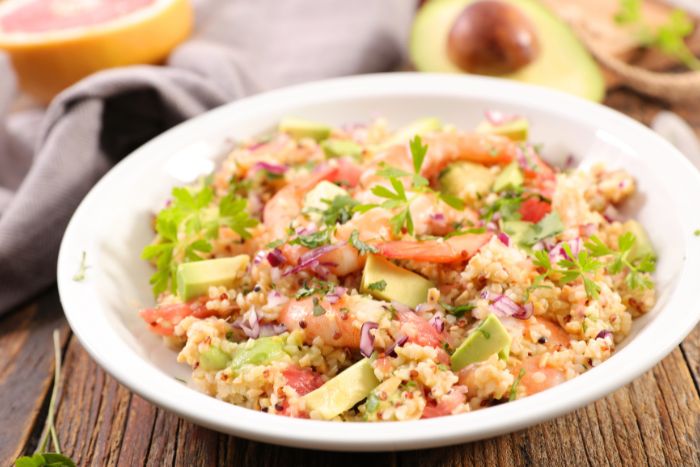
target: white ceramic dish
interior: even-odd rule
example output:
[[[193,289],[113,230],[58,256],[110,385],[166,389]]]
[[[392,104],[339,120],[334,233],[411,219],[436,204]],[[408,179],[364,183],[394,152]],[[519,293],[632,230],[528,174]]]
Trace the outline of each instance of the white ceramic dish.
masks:
[[[698,283],[700,276],[700,239],[692,233],[700,227],[700,175],[672,146],[645,127],[610,109],[553,91],[494,79],[418,74],[390,74],[341,79],[303,85],[259,95],[220,108],[185,123],[150,142],[120,163],[95,186],[75,213],[63,240],[57,269],[61,300],[72,329],[91,356],[121,383],[148,400],[194,422],[223,432],[263,441],[308,448],[357,451],[412,449],[458,443],[513,431],[563,414],[593,401],[626,384],[656,364],[691,331],[700,318]],[[172,186],[191,180],[193,174],[212,170],[214,159],[232,138],[252,135],[271,128],[281,116],[292,115],[336,123],[366,120],[380,114],[394,125],[400,125],[422,116],[434,115],[465,129],[475,126],[485,109],[491,108],[522,114],[532,121],[532,140],[545,143],[545,155],[556,158],[572,152],[586,164],[598,160],[626,168],[637,178],[640,192],[627,208],[646,226],[660,257],[656,274],[659,294],[657,306],[647,315],[635,321],[631,335],[611,359],[579,377],[537,395],[506,404],[462,415],[417,421],[384,423],[337,423],[294,419],[261,413],[230,405],[205,395],[175,379],[188,377],[189,368],[176,364],[176,354],[148,331],[135,310],[153,302],[148,283],[151,267],[138,258],[141,248],[151,240],[150,215],[164,202]],[[72,281],[83,251],[87,251],[87,279],[83,282]]]

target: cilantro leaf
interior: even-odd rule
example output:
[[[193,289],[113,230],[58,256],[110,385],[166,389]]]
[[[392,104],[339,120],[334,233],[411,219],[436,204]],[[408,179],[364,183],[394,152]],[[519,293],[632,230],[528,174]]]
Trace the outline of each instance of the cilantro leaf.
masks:
[[[351,219],[356,206],[361,204],[348,195],[337,195],[332,200],[324,199],[320,200],[329,206],[321,212],[322,221],[327,225],[331,226],[338,223],[343,224],[347,222]]]
[[[444,302],[440,302],[441,306],[444,308],[447,313],[459,318],[463,317],[467,313],[472,311],[476,306],[473,304],[455,305],[457,306],[450,305]]]
[[[518,375],[515,379],[510,389],[509,396],[509,401],[514,401],[517,397],[517,390],[520,383],[526,372],[524,368],[521,368]]]
[[[448,193],[441,192],[439,195],[439,198],[448,205],[453,208],[457,210],[463,210],[465,206],[464,202],[459,198],[455,196]]]
[[[355,229],[352,232],[349,239],[351,245],[357,249],[361,254],[372,253],[377,253],[378,249],[372,245],[366,243],[360,240],[359,235],[359,231]]]

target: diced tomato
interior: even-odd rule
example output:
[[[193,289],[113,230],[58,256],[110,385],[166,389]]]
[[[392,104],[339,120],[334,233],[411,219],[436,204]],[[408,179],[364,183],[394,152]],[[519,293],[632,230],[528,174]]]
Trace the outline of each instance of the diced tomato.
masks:
[[[543,201],[535,197],[525,200],[521,205],[519,211],[522,217],[522,220],[535,223],[540,221],[544,217],[551,211],[551,204],[545,201]]]
[[[344,157],[338,159],[338,170],[329,179],[329,181],[352,187],[354,187],[358,184],[363,171],[362,167],[350,158]]]
[[[147,308],[140,311],[140,315],[148,325],[151,332],[165,336],[173,335],[174,327],[185,318],[191,315],[197,318],[202,319],[216,314],[216,312],[206,308],[207,297],[201,297],[191,302],[186,303],[166,305],[154,308]]]
[[[287,380],[287,384],[291,387],[301,396],[302,396],[320,387],[324,382],[323,378],[312,370],[308,368],[303,369],[293,365],[283,371],[283,375]]]

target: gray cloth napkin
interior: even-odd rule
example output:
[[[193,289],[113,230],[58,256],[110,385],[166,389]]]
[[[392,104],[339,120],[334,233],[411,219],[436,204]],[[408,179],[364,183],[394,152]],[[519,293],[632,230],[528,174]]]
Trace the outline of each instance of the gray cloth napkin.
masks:
[[[196,35],[175,50],[164,67],[138,66],[105,71],[87,78],[60,94],[47,109],[33,109],[7,114],[14,94],[14,83],[7,61],[0,55],[0,314],[15,306],[55,280],[56,259],[61,238],[70,216],[89,189],[114,163],[145,142],[173,125],[224,103],[258,92],[290,84],[336,76],[393,70],[401,65],[411,19],[415,8],[416,0],[201,0],[194,2],[197,22]]]

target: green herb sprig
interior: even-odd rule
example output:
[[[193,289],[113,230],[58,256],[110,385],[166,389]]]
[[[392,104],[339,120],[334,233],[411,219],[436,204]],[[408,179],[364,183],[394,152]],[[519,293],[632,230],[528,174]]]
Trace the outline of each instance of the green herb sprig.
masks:
[[[592,257],[598,257],[611,256],[612,259],[606,269],[610,274],[617,274],[626,270],[625,282],[630,289],[648,289],[653,287],[653,282],[644,274],[654,272],[656,260],[652,255],[647,255],[633,261],[630,259],[636,242],[636,238],[634,234],[630,232],[626,232],[618,238],[618,250],[616,251],[611,249],[596,236],[592,236],[584,245],[591,253]]]
[[[552,264],[548,253],[542,250],[534,252],[534,257],[533,264],[538,267],[544,269],[543,278],[549,278],[561,284],[571,283],[580,278],[582,279],[587,296],[594,299],[598,297],[600,290],[600,286],[589,276],[602,267],[602,263],[596,260],[585,250],[580,251],[578,255],[574,256],[568,243],[564,243],[563,247],[569,259],[562,259],[556,264],[560,268],[555,268]]]
[[[247,200],[230,194],[220,200],[218,207],[213,206],[214,194],[212,187],[206,186],[197,191],[182,187],[175,187],[172,192],[172,201],[170,206],[160,211],[156,218],[156,231],[159,237],[156,243],[146,246],[140,255],[143,259],[155,262],[157,269],[150,279],[154,295],[158,295],[167,290],[176,290],[177,286],[176,272],[178,264],[184,261],[190,262],[202,260],[213,248],[211,241],[216,238],[220,227],[228,226],[246,240],[251,237],[249,229],[257,225],[258,221],[250,216],[247,211]]]
[[[515,379],[510,389],[509,396],[509,401],[514,401],[517,397],[517,393],[518,387],[522,379],[526,373],[525,369],[521,368],[518,375]]]
[[[60,334],[57,328],[53,332],[54,360],[54,370],[53,387],[49,403],[46,421],[36,449],[32,456],[22,456],[15,461],[15,467],[75,467],[75,462],[68,457],[62,454],[59,440],[55,427],[55,419],[56,403],[60,389],[61,381],[61,363],[62,365],[60,342]],[[54,452],[48,452],[52,443]]]

